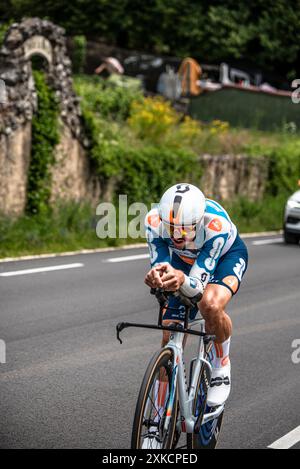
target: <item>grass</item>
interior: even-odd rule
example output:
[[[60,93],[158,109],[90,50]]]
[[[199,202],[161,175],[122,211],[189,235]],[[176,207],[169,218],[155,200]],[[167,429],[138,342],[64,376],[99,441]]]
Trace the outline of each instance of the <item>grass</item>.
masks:
[[[282,229],[283,223],[284,208],[288,197],[288,194],[282,194],[275,197],[267,196],[261,201],[252,202],[244,198],[241,198],[231,203],[221,203],[228,212],[232,220],[237,226],[240,233],[245,233],[269,231],[274,231]]]
[[[95,211],[87,205],[71,203],[66,204],[61,204],[56,210],[34,216],[22,216],[14,220],[3,215],[0,219],[0,258],[34,254],[41,254],[55,252],[62,252],[105,247],[125,244],[126,240],[120,240],[112,239],[100,240],[96,235],[96,225],[97,221]]]

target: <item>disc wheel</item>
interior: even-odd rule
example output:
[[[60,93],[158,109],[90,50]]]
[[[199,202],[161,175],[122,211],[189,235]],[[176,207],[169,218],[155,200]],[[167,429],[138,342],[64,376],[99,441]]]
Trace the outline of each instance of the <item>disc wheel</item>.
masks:
[[[219,417],[200,426],[198,433],[187,434],[187,449],[216,449],[217,444],[221,429],[223,418],[224,410]],[[208,379],[207,369],[205,365],[203,365],[198,379],[193,407],[193,414],[198,418],[200,423],[202,421],[203,415],[214,411],[215,409],[211,408],[207,405]]]

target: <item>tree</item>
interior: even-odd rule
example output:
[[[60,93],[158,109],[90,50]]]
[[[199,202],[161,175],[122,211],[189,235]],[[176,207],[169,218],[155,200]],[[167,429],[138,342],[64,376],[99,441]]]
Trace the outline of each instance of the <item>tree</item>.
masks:
[[[217,62],[233,59],[245,59],[271,71],[280,71],[292,78],[296,73],[300,74],[300,55],[299,51],[300,37],[300,0],[251,0],[251,2],[238,2],[234,0],[140,0],[77,0],[63,3],[59,0],[9,0],[0,7],[0,16],[4,21],[12,17],[19,21],[23,16],[36,16],[45,17],[66,28],[68,36],[83,34],[90,38],[103,38],[108,42],[122,47],[181,56],[191,55],[204,61]]]

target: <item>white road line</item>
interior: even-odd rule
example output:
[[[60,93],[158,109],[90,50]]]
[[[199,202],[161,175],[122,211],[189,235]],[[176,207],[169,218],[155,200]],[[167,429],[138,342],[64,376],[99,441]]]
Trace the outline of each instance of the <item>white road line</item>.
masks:
[[[268,448],[273,449],[288,449],[300,442],[300,426],[298,426],[298,427],[270,445]]]
[[[121,262],[138,260],[150,258],[148,252],[147,254],[143,254],[137,255],[127,256],[111,258],[105,260],[102,262],[116,263]]]
[[[2,277],[8,277],[21,275],[25,275],[37,273],[54,271],[61,270],[77,268],[82,267],[85,265],[81,263],[72,263],[74,264],[69,264],[53,266],[36,268],[23,270],[7,272],[0,273],[1,278]]]
[[[283,238],[272,238],[274,239],[260,240],[252,241],[252,245],[258,246],[263,245],[274,244],[283,243]]]

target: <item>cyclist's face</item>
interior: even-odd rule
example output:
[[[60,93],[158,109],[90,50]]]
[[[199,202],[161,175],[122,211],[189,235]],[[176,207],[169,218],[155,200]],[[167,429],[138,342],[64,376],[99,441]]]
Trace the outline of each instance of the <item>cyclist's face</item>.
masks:
[[[175,244],[180,245],[184,244],[184,243],[193,241],[196,235],[196,225],[187,226],[183,226],[165,225],[170,237]]]

